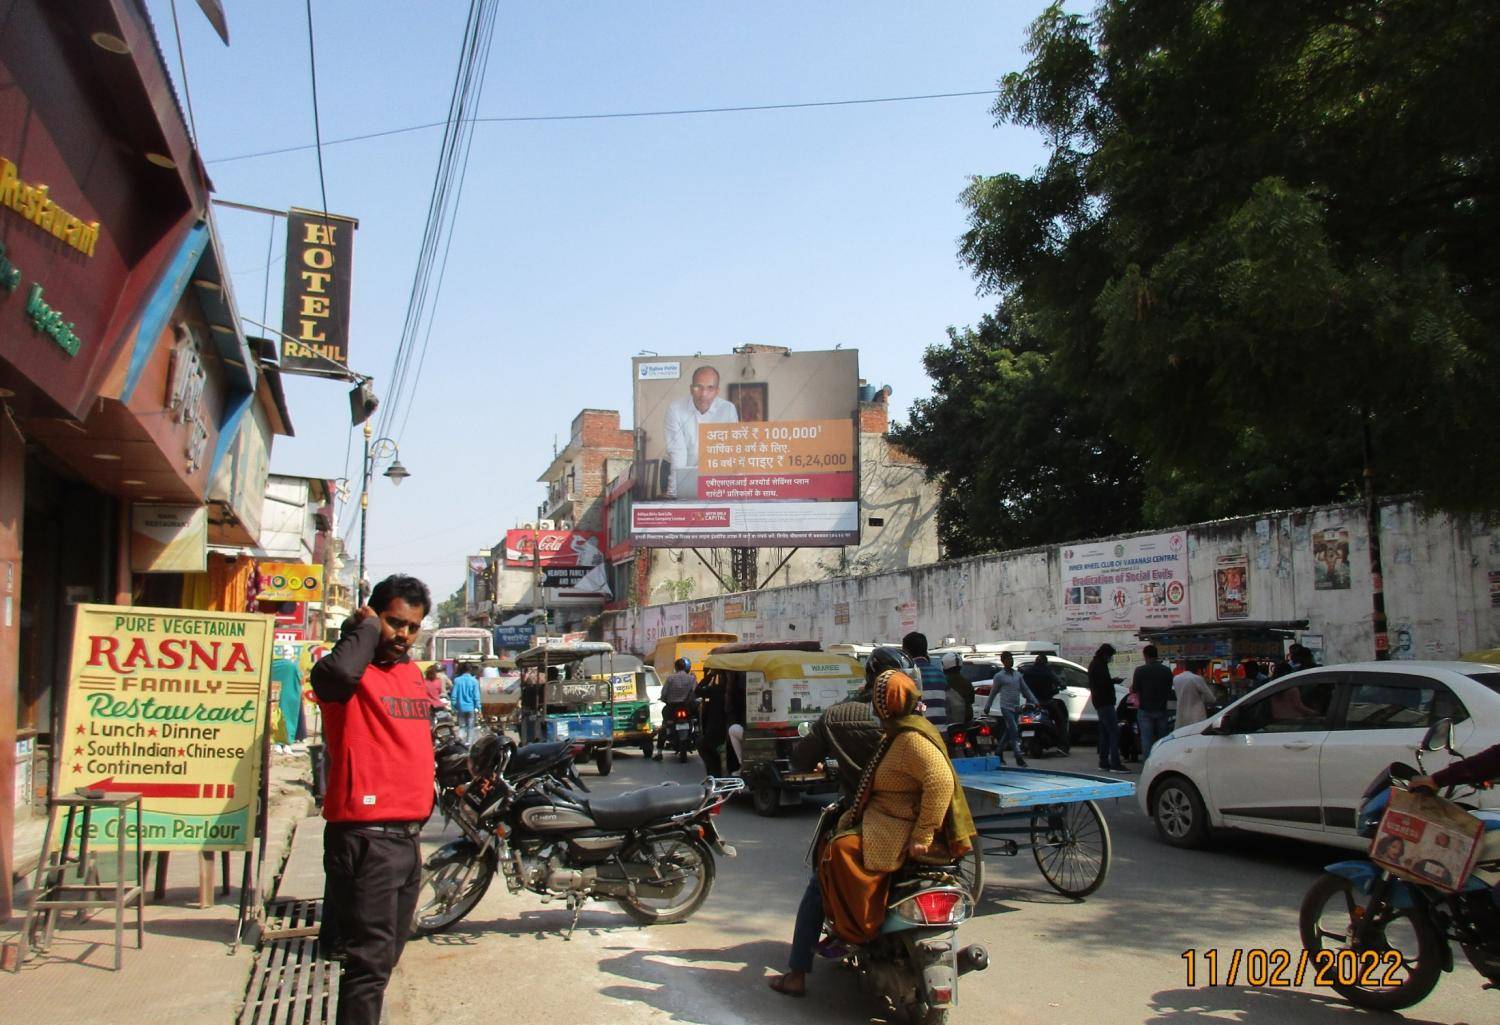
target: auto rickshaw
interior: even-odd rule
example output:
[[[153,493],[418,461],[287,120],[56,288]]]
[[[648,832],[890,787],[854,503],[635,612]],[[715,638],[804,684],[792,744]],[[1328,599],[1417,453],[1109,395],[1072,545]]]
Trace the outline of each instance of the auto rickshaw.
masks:
[[[837,792],[835,778],[830,771],[796,772],[790,764],[790,751],[797,741],[799,723],[815,721],[825,709],[857,693],[864,684],[864,673],[859,661],[844,654],[784,649],[710,653],[703,661],[704,673],[723,673],[730,688],[744,686],[745,718],[740,775],[746,780],[756,812],[769,817],[778,813],[781,807],[799,804],[803,794],[823,795]]]
[[[614,747],[638,746],[647,759],[654,753],[654,736],[661,714],[654,706],[660,699],[661,685],[654,668],[627,654],[617,654],[608,659],[605,672],[590,675],[591,679],[611,683],[614,701]]]
[[[600,776],[606,776],[612,770],[615,708],[614,690],[607,673],[602,672],[615,652],[610,644],[599,642],[545,644],[529,649],[515,658],[520,670],[537,669],[544,681],[545,739],[549,741],[572,741],[584,745],[584,758],[592,758]],[[597,668],[602,679],[591,679],[587,668]],[[597,660],[597,667],[586,666],[588,660]]]

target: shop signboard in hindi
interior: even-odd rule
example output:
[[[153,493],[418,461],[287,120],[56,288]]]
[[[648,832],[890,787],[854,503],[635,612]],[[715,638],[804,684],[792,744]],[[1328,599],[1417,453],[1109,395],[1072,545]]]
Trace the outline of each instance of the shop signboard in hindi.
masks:
[[[312,564],[264,562],[258,566],[262,585],[257,599],[264,602],[288,602],[303,603],[323,600],[324,566]]]
[[[728,599],[723,604],[723,617],[726,621],[753,620],[758,618],[756,599],[755,595],[746,595],[738,598]]]
[[[142,848],[149,850],[247,850],[253,840],[274,624],[272,616],[85,604],[77,607],[67,704],[58,743],[56,792],[63,795],[81,791],[130,792],[142,794]]]
[[[493,628],[493,642],[496,650],[524,651],[532,646],[536,628],[534,624],[529,623],[518,625],[501,625]]]
[[[856,350],[793,352],[776,349],[707,356],[638,357],[633,361],[634,415],[638,431],[630,537],[637,547],[836,546],[858,543],[858,356]]]
[[[354,234],[358,226],[357,219],[294,207],[288,212],[280,366],[283,372],[328,376],[348,373],[349,353],[349,332]]]
[[[133,504],[131,510],[131,570],[137,573],[202,573],[207,571],[208,520],[206,507],[202,505],[157,505]]]
[[[1338,590],[1349,589],[1351,585],[1349,555],[1350,551],[1349,532],[1344,528],[1314,530],[1312,540],[1315,590]]]
[[[1094,630],[1137,630],[1143,627],[1175,626],[1189,623],[1187,533],[1179,531],[1117,540],[1062,546],[1059,550],[1059,566],[1066,624],[1069,629]]]
[[[1248,558],[1244,553],[1219,556],[1215,570],[1216,615],[1219,620],[1249,619]]]

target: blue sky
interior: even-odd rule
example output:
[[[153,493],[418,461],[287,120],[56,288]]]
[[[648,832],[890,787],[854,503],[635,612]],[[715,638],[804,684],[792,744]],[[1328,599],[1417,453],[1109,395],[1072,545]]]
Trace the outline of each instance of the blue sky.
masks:
[[[905,103],[652,118],[478,125],[435,327],[411,415],[397,440],[411,478],[398,489],[378,476],[370,494],[369,576],[414,571],[442,598],[461,583],[464,554],[491,546],[505,528],[534,515],[543,490],[536,482],[580,407],[619,408],[629,424],[630,356],[638,352],[722,352],[745,342],[860,349],[862,376],[893,387],[896,414],[929,389],[919,357],[951,325],[972,324],[989,306],[955,256],[965,217],[957,197],[970,175],[1030,171],[1045,155],[1034,133],[994,125],[986,95]],[[1042,3],[556,3],[501,6],[480,115],[576,114],[804,102],[992,89],[1001,76],[1024,65],[1025,26]],[[191,0],[176,0],[200,144],[219,197],[274,208],[320,205],[315,154],[311,150],[241,161],[225,157],[313,141],[304,4],[290,0],[253,4],[226,0],[233,45],[224,48]],[[443,119],[468,4],[463,0],[314,0],[321,124],[325,140]],[[357,217],[350,361],[385,397],[426,215],[440,129],[324,147],[329,211]],[[276,442],[273,471],[358,478],[358,437],[349,445],[346,386],[292,377],[287,390],[297,437]],[[283,225],[275,224],[269,296],[263,286],[270,218],[221,209],[218,217],[242,315],[279,325]],[[170,67],[178,72],[169,0],[147,0]]]

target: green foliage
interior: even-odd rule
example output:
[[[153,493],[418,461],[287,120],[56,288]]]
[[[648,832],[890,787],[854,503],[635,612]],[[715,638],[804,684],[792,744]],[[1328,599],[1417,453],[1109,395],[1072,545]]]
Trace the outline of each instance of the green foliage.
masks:
[[[1500,384],[1496,276],[1500,271],[1500,4],[1469,0],[1103,0],[1089,17],[1050,7],[1033,23],[1027,68],[1005,77],[995,116],[1042,132],[1051,156],[1034,174],[974,178],[962,195],[970,217],[959,251],[984,291],[997,295],[1004,344],[981,341],[995,331],[959,332],[926,359],[940,396],[917,410],[903,438],[946,482],[944,531],[963,545],[1043,536],[1054,539],[1346,497],[1357,490],[1363,467],[1361,435],[1368,421],[1381,490],[1421,490],[1438,506],[1500,510],[1499,443],[1487,401]],[[1048,475],[1038,459],[1056,459],[1051,476],[1076,489],[1097,474],[1088,458],[1102,437],[1113,446],[1113,482],[1126,506],[1109,525],[1055,519],[1034,530],[1027,518],[1056,515],[1056,501],[1010,505],[988,488]],[[955,441],[946,459],[937,432],[1062,407],[1071,419],[1054,420],[1059,437],[1027,435],[1030,446]],[[948,392],[955,367],[969,373],[962,390],[979,408],[955,410]],[[1019,440],[990,431],[990,442]]]
[[[461,584],[452,595],[438,603],[436,613],[439,627],[451,627],[464,625],[465,595],[465,587]]]

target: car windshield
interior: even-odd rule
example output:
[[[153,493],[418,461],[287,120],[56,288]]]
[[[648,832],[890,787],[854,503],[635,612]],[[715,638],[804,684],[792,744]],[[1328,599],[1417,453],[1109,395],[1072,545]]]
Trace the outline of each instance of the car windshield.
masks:
[[[1485,672],[1475,672],[1466,674],[1469,678],[1495,692],[1500,694],[1500,672],[1487,671]]]
[[[960,671],[964,679],[971,683],[990,683],[1000,666],[998,663],[969,662],[962,662]]]

